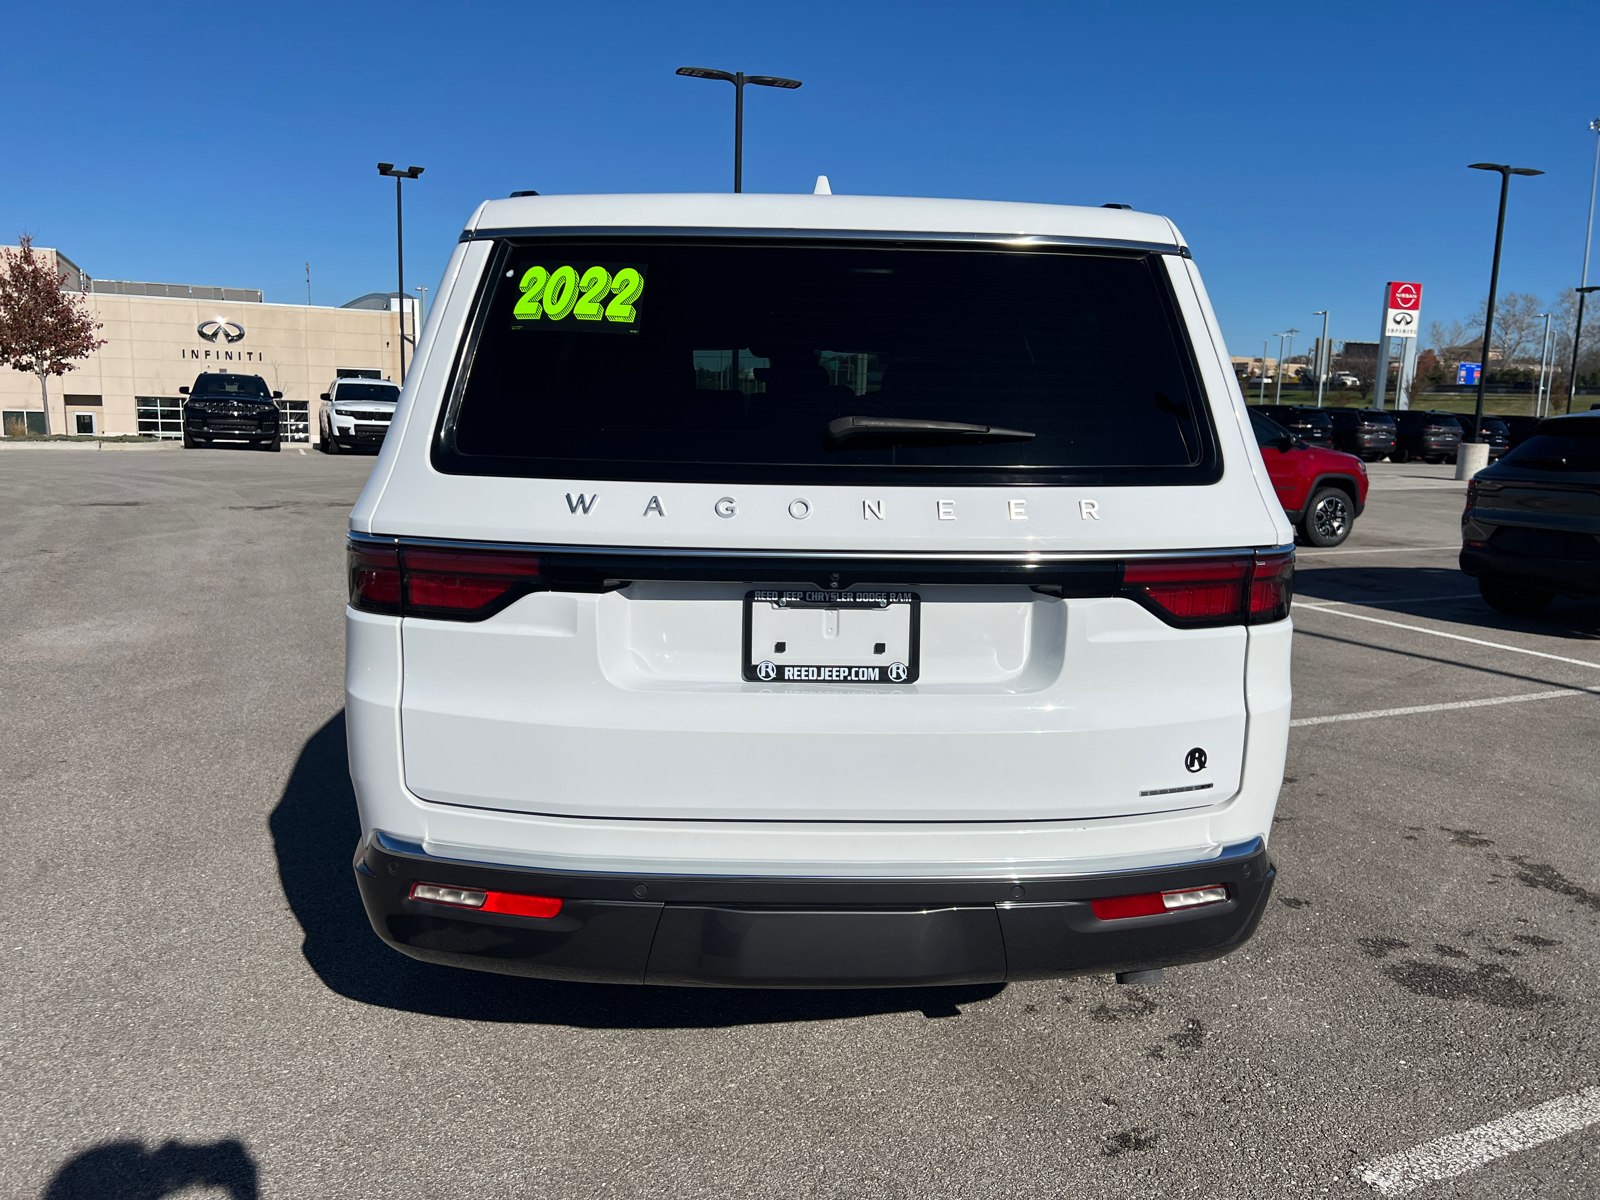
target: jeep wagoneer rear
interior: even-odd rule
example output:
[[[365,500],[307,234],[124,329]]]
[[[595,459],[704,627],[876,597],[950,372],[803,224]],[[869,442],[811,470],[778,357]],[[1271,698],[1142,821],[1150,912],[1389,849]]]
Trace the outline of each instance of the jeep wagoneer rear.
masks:
[[[1289,710],[1291,532],[1264,471],[1215,319],[1182,239],[1166,219],[1122,210],[895,198],[717,195],[529,197],[483,204],[452,256],[379,461],[351,518],[346,721],[363,832],[354,867],[375,931],[404,954],[461,967],[573,980],[752,987],[926,985],[1116,972],[1124,977],[1221,955],[1251,936],[1273,881],[1266,845],[1284,762]]]

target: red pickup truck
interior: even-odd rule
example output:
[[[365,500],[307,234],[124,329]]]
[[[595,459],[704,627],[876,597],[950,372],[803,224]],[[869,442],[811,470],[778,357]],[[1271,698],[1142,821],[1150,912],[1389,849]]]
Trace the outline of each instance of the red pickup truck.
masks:
[[[1267,417],[1252,409],[1249,414],[1261,454],[1279,501],[1305,541],[1313,546],[1328,547],[1342,544],[1363,511],[1368,489],[1367,465],[1355,455],[1307,444]]]

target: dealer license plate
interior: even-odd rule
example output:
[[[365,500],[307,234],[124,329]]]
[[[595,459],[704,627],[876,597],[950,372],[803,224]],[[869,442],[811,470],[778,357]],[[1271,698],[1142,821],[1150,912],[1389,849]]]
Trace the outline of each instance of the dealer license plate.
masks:
[[[745,594],[743,631],[743,678],[750,682],[838,684],[847,683],[904,685],[917,682],[920,597],[912,591],[837,591],[790,589],[757,589]]]

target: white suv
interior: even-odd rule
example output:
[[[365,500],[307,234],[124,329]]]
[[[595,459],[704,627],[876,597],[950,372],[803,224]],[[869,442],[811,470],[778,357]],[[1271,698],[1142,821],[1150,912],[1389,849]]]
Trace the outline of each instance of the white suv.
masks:
[[[480,206],[450,259],[388,439],[351,518],[347,679],[348,752],[364,830],[354,867],[375,932],[401,953],[454,966],[570,980],[752,987],[931,985],[1111,972],[1128,981],[1229,952],[1253,933],[1274,877],[1265,847],[1284,766],[1290,704],[1292,534],[1266,475],[1215,317],[1182,238],[1166,218],[1106,208],[844,196],[624,195],[514,198]]]
[[[339,377],[330,386],[329,391],[322,393],[319,414],[319,449],[328,454],[381,446],[387,435],[400,394],[400,387],[391,381],[357,377]]]

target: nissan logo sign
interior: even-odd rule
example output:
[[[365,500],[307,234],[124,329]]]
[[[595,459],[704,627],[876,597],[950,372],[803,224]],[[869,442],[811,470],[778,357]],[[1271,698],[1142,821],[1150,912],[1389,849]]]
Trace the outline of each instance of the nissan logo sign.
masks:
[[[196,328],[200,337],[211,342],[216,342],[221,334],[229,344],[240,342],[245,336],[245,329],[241,324],[219,318],[201,322]]]

